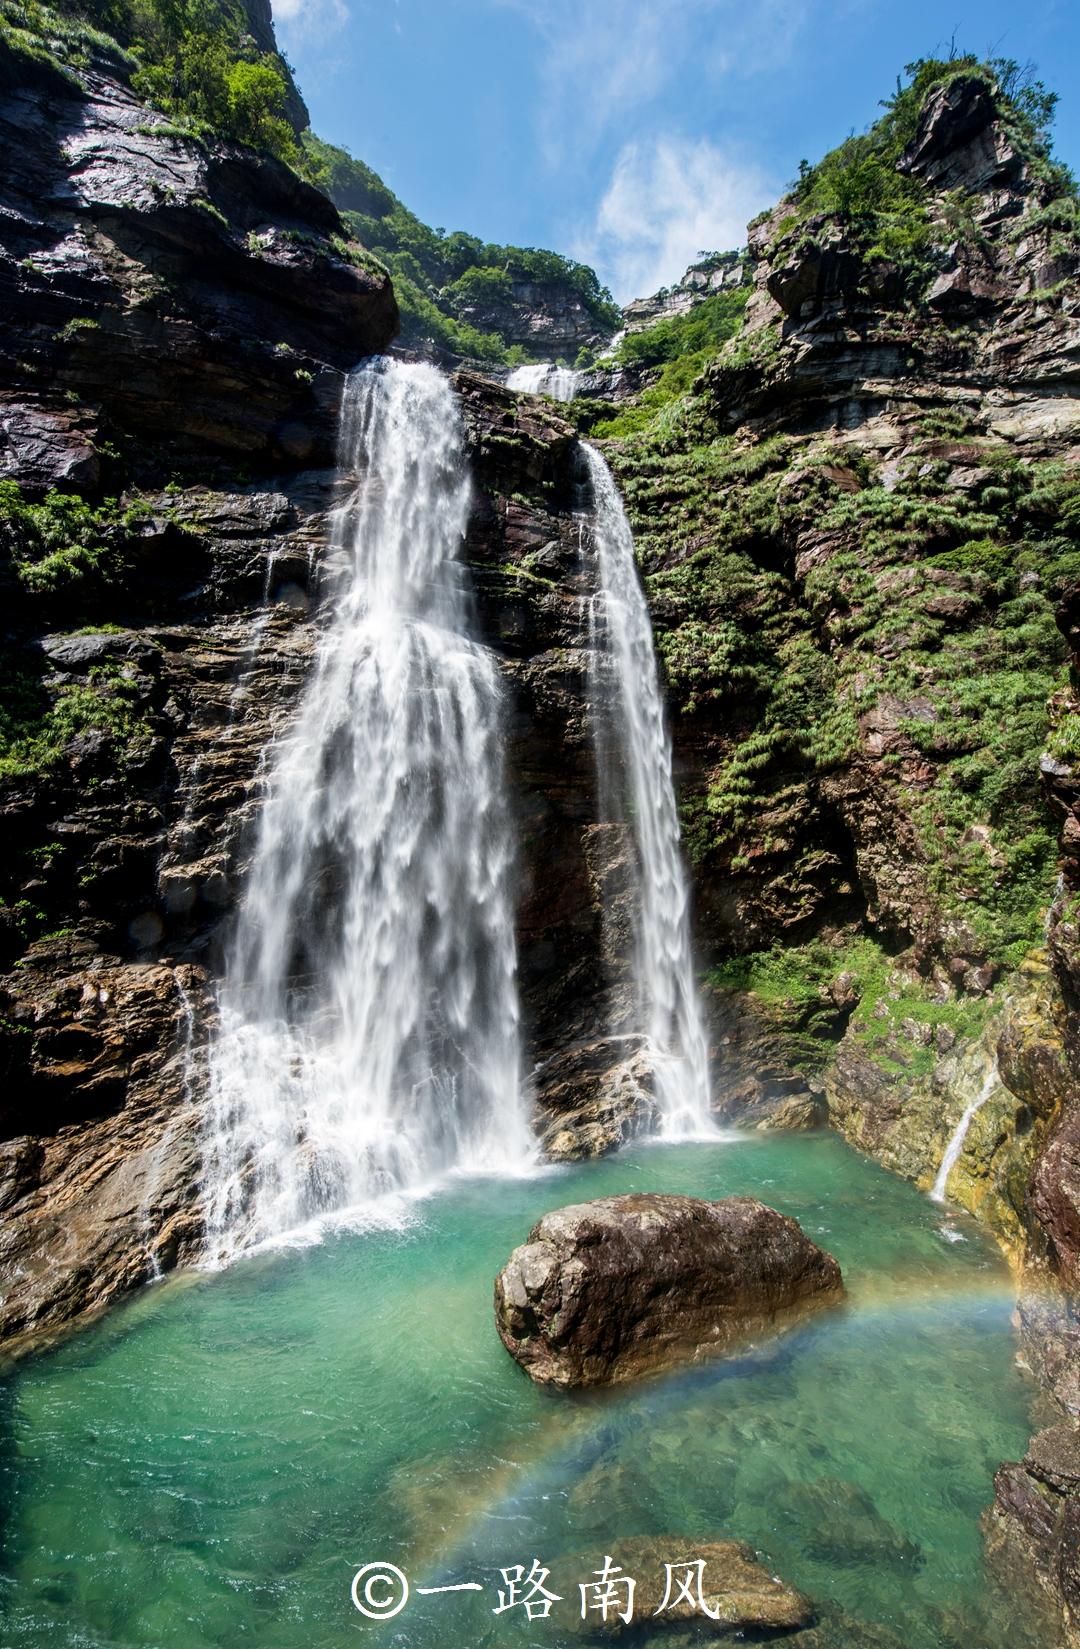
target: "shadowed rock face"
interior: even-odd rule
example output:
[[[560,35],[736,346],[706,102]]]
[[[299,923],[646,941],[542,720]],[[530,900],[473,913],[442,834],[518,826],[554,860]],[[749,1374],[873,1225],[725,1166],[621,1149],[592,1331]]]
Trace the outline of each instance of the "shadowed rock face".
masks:
[[[260,469],[333,458],[341,369],[388,345],[398,329],[397,306],[389,276],[347,236],[331,202],[284,165],[231,142],[196,143],[143,104],[116,78],[88,70],[78,84],[47,73],[28,79],[0,60],[0,142],[7,160],[0,188],[0,288],[4,295],[4,323],[0,333],[0,474],[28,486],[91,490],[114,479],[103,473],[102,450],[118,448],[129,471],[197,467],[202,477],[216,462],[235,460]]]
[[[717,1351],[795,1311],[835,1303],[844,1292],[839,1264],[806,1237],[797,1223],[749,1197],[712,1202],[681,1196],[642,1193],[601,1199],[553,1211],[537,1222],[527,1244],[515,1250],[495,1283],[496,1328],[508,1350],[537,1383],[567,1388],[624,1382],[642,1374]]]
[[[990,1557],[1004,1581],[1015,1571],[1022,1585],[1033,1571],[1047,1597],[1060,1611],[1058,1621],[1066,1646],[1080,1644],[1080,1429],[1070,1420],[1044,1429],[1032,1439],[1022,1463],[1003,1463],[995,1477],[995,1501],[985,1523]]]

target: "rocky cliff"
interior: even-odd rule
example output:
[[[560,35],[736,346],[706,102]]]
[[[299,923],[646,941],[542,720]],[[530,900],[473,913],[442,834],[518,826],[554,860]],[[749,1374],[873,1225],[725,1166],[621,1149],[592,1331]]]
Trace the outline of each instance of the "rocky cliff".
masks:
[[[631,301],[622,310],[623,327],[630,331],[643,330],[663,319],[688,313],[711,296],[741,286],[747,275],[746,261],[740,252],[714,252],[691,264],[678,282],[647,297]]]
[[[4,1083],[0,1242],[5,1277],[0,1332],[8,1345],[28,1344],[198,1251],[202,1052],[213,1021],[215,978],[259,800],[260,753],[292,712],[312,654],[329,515],[351,480],[336,469],[336,421],[345,369],[393,339],[398,318],[388,277],[347,234],[332,204],[288,168],[238,145],[185,138],[100,61],[70,76],[9,74],[0,104],[7,169],[3,196],[4,363],[0,511],[7,618],[0,783],[5,839],[2,928]],[[502,656],[514,707],[510,755],[522,850],[521,961],[530,1039],[551,1105],[538,1120],[561,1155],[615,1143],[643,1095],[632,1050],[597,1037],[611,985],[600,970],[602,885],[618,849],[596,837],[591,748],[584,720],[583,585],[575,431],[549,410],[466,373],[458,381],[477,489],[468,545],[485,636]],[[573,1128],[584,1104],[592,1134]]]

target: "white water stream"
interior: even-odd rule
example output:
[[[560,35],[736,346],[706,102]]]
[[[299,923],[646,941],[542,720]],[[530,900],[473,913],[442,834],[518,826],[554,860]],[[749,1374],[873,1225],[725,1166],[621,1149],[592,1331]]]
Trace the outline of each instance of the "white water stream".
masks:
[[[578,373],[571,369],[556,366],[551,362],[516,367],[509,375],[506,381],[506,387],[516,392],[535,394],[544,394],[561,401],[571,401],[576,393]]]
[[[339,514],[325,604],[331,611],[295,723],[268,754],[258,837],[220,998],[220,1026],[210,1051],[211,1098],[205,1155],[208,1258],[217,1260],[391,1192],[419,1188],[450,1169],[519,1171],[534,1153],[520,1093],[511,837],[505,795],[499,672],[490,653],[471,639],[468,576],[457,560],[467,521],[470,491],[460,418],[450,383],[431,365],[376,361],[351,376],[342,410],[340,462],[362,476],[352,500]]]
[[[958,1160],[974,1117],[991,1096],[999,1082],[997,1064],[994,1060],[978,1093],[964,1111],[946,1147],[931,1193],[932,1200],[945,1203],[947,1182]]]
[[[596,448],[583,444],[592,499],[591,536],[596,564],[596,594],[590,606],[591,703],[598,768],[601,818],[624,825],[629,840],[634,930],[635,1027],[645,1038],[654,1070],[663,1136],[686,1137],[712,1133],[707,1042],[695,980],[690,939],[688,888],[680,851],[680,835],[672,776],[672,754],[664,713],[647,604],[636,567],[632,532],[610,469]]]

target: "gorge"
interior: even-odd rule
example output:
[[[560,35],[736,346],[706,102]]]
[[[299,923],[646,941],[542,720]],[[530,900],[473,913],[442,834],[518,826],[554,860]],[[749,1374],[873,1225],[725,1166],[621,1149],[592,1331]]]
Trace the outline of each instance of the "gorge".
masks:
[[[447,1585],[545,1552],[567,1565],[613,1535],[746,1540],[814,1605],[792,1644],[1054,1646],[1080,1642],[1078,1039],[1080,243],[1075,188],[1052,159],[1035,96],[1001,63],[920,62],[875,128],[825,157],[750,231],[747,253],[705,260],[673,290],[614,313],[592,272],[550,255],[426,231],[364,166],[314,139],[285,66],[279,129],[196,129],[165,99],[141,41],[101,14],[4,4],[0,523],[8,611],[2,702],[4,1136],[0,1146],[0,1334],[14,1361],[4,1387],[5,1614],[14,1643],[201,1646],[246,1633],[271,1646],[346,1639],[350,1564],[368,1549]],[[851,1294],[845,1311],[709,1371],[685,1371],[593,1410],[553,1411],[498,1360],[488,1296],[497,1265],[555,1205],[635,1191],[764,1197],[838,1256]],[[277,73],[269,14],[251,0],[236,53]],[[492,1620],[466,1598],[453,1641],[480,1643]],[[409,1616],[409,1643],[446,1642],[446,1616]]]

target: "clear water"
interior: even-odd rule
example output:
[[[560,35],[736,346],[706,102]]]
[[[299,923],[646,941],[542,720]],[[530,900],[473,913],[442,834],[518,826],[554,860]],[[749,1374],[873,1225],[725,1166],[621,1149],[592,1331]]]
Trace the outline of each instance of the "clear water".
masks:
[[[998,1461],[1019,1456],[1029,1432],[1028,1390],[1015,1367],[1008,1274],[983,1236],[827,1135],[632,1148],[618,1158],[505,1183],[458,1180],[414,1207],[400,1229],[337,1234],[320,1246],[254,1256],[227,1270],[162,1283],[63,1347],[14,1372],[4,1389],[3,1503],[7,1509],[0,1643],[37,1649],[197,1649],[249,1643],[264,1649],[331,1649],[360,1642],[410,1649],[474,1649],[522,1640],[566,1646],[589,1558],[621,1535],[739,1536],[817,1601],[828,1630],[815,1649],[868,1642],[918,1649],[1015,1649],[1029,1641],[998,1603],[989,1610],[978,1524]],[[573,1399],[537,1391],[506,1355],[494,1332],[490,1286],[497,1268],[543,1210],[575,1199],[637,1188],[756,1194],[795,1217],[842,1261],[850,1293],[848,1306],[749,1354],[613,1393]],[[348,1600],[357,1565],[389,1558],[417,1585],[498,1580],[497,1569],[536,1557],[551,1569],[551,1587],[567,1600],[533,1627],[493,1613],[495,1591],[417,1597],[389,1624],[364,1622]],[[872,1624],[877,1636],[853,1637],[841,1616]]]

